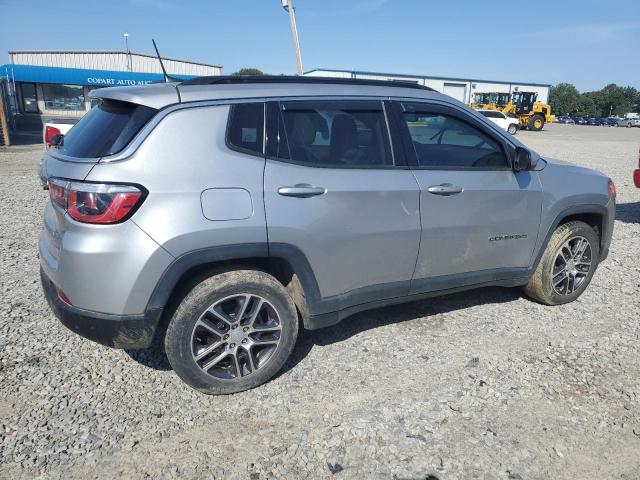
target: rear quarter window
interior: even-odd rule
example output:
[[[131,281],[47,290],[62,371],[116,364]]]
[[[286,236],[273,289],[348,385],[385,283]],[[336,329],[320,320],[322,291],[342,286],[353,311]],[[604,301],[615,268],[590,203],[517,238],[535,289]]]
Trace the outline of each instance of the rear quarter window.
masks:
[[[96,158],[116,154],[126,147],[143,126],[156,114],[157,110],[149,107],[132,103],[110,100],[104,100],[90,110],[64,137],[58,149],[62,154],[78,158]]]
[[[230,109],[226,138],[228,146],[235,150],[252,155],[263,156],[264,122],[264,103],[242,103],[232,105]]]

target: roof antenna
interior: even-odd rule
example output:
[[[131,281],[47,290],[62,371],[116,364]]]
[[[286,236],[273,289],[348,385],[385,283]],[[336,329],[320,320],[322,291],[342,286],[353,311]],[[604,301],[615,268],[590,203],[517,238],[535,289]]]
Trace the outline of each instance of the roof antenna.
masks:
[[[153,45],[157,55],[163,74],[165,83],[168,83],[173,80],[167,73],[164,66],[163,62],[158,50],[156,43],[154,39],[152,39]]]

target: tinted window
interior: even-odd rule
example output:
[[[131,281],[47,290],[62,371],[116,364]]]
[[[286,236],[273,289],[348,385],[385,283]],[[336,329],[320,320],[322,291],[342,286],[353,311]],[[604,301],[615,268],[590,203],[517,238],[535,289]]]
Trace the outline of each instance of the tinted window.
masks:
[[[416,154],[418,162],[420,166],[445,169],[450,168],[506,168],[508,164],[506,157],[499,143],[477,128],[454,116],[438,113],[422,113],[409,106],[404,106],[404,119],[408,128]]]
[[[229,121],[227,132],[227,142],[233,147],[240,149],[249,153],[263,155],[264,117],[264,103],[247,103],[245,104],[236,104],[231,106]]]
[[[114,154],[122,150],[148,121],[153,117],[157,110],[144,106],[126,102],[105,100],[87,113],[63,138],[62,144],[58,147],[62,154],[80,158],[95,158]]]
[[[288,102],[281,105],[281,116],[289,149],[289,155],[292,161],[306,163],[318,166],[353,167],[369,167],[393,165],[387,125],[381,102],[371,101],[310,101],[308,102]]]

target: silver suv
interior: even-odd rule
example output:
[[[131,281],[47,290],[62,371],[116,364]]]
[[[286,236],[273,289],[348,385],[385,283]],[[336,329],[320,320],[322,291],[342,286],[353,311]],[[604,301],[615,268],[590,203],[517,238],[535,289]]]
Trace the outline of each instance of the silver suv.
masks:
[[[137,87],[100,89],[92,93],[100,102],[45,154],[42,173],[50,191],[39,244],[43,288],[52,309],[64,325],[87,338],[112,347],[139,350],[161,340],[173,369],[188,385],[208,394],[234,393],[266,382],[282,368],[294,347],[299,331],[333,326],[355,312],[483,286],[523,286],[527,295],[549,306],[570,302],[583,294],[599,263],[607,256],[614,222],[615,188],[609,178],[591,170],[543,158],[469,108],[447,96],[417,85],[377,81],[288,77],[215,77]]]

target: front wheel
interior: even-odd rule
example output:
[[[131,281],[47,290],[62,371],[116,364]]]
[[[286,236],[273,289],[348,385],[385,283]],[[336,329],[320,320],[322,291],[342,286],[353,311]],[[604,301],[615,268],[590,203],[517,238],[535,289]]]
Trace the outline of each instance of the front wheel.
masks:
[[[579,221],[572,221],[558,227],[553,234],[534,273],[525,287],[526,294],[546,305],[557,305],[567,303],[575,300],[584,292],[591,280],[599,262],[599,239],[594,229],[586,223]]]
[[[507,132],[512,135],[515,135],[517,132],[519,128],[518,125],[514,124],[510,124],[508,127]]]
[[[536,131],[540,131],[544,127],[545,121],[543,116],[538,114],[535,114],[529,118],[527,125],[529,129],[529,130]]]
[[[206,394],[229,394],[253,388],[270,380],[282,367],[293,351],[298,333],[298,318],[294,303],[284,286],[270,275],[260,271],[238,270],[217,274],[198,283],[183,299],[169,323],[165,338],[165,347],[168,359],[175,372],[185,383]]]

